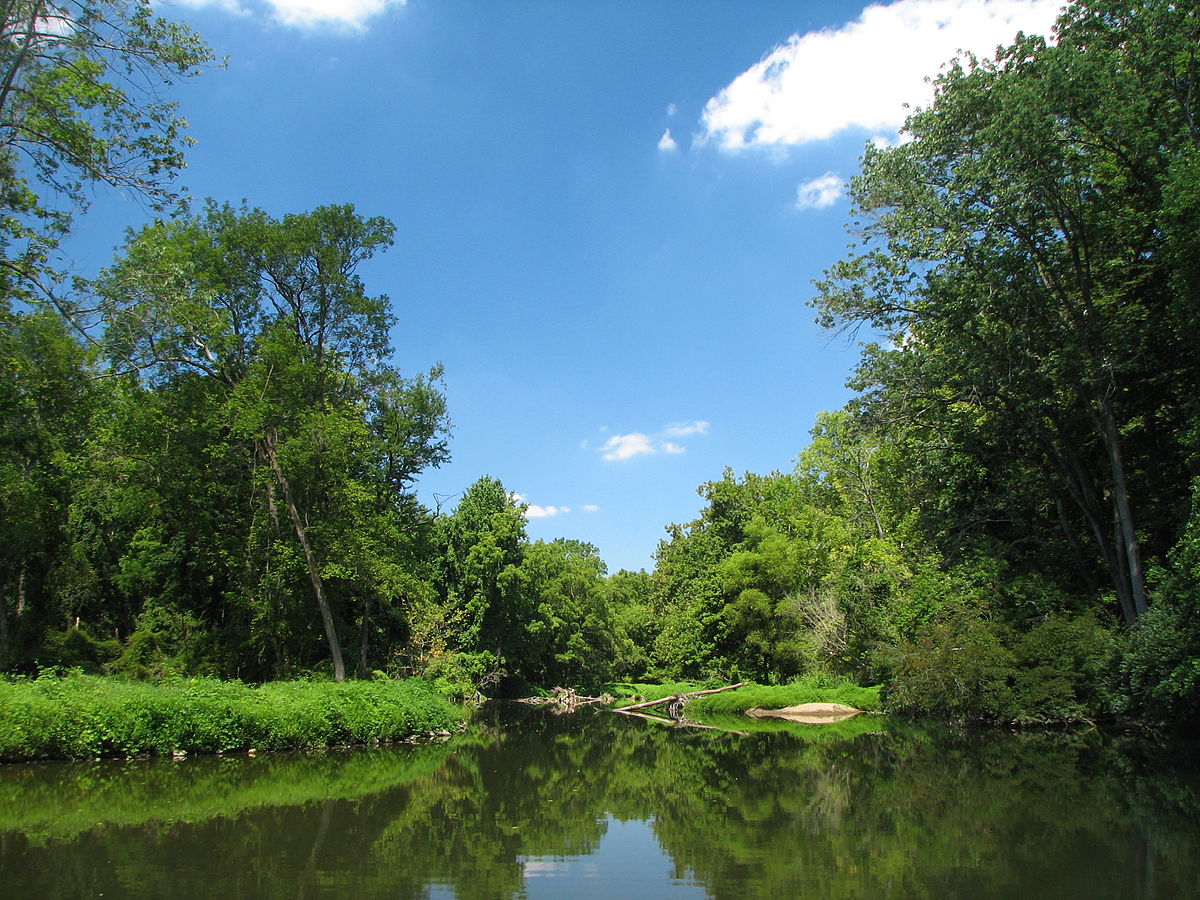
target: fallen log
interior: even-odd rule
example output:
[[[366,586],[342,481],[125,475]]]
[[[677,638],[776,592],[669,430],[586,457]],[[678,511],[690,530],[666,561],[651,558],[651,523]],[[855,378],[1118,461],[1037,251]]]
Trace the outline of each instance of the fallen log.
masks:
[[[718,688],[684,693],[679,693],[654,700],[617,708],[612,711],[627,712],[647,708],[666,703],[684,703],[696,697],[718,693],[735,689],[746,686],[749,682],[742,682]]]
[[[543,696],[520,698],[517,702],[533,705],[547,705],[555,707],[558,712],[571,712],[583,706],[595,704],[604,704],[611,703],[613,699],[610,695],[605,694],[600,697],[590,697],[578,694],[573,688],[554,687],[551,691],[549,696]]]

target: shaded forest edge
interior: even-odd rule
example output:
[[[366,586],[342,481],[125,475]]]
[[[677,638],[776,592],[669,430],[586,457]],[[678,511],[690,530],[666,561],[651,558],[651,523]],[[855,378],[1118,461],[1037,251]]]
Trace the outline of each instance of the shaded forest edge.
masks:
[[[885,710],[966,720],[1032,724],[1112,717],[1195,726],[1200,717],[1200,10],[1164,0],[1076,2],[1061,17],[1054,42],[1023,35],[988,59],[961,58],[938,75],[936,101],[908,118],[906,143],[867,149],[851,188],[853,245],[817,285],[813,305],[824,326],[868,336],[846,408],[819,416],[791,471],[725,476],[701,486],[698,518],[668,527],[652,572],[607,572],[596,548],[574,540],[529,541],[523,505],[497,478],[480,477],[450,510],[426,508],[415,495],[420,473],[449,459],[449,418],[439,365],[401,369],[388,342],[412,302],[370,293],[356,270],[395,241],[396,226],[341,204],[278,217],[212,200],[197,209],[178,202],[184,124],[172,105],[115,91],[104,73],[126,66],[151,84],[199,74],[214,58],[197,36],[132,0],[58,4],[79,27],[69,33],[39,17],[44,3],[9,3],[4,31],[39,52],[3,56],[7,89],[0,97],[0,667],[13,678],[4,690],[48,690],[47,668],[103,673],[129,682],[57,681],[134,692],[181,678],[215,692],[310,690],[294,679],[331,676],[330,697],[360,698],[417,676],[448,699],[501,692],[506,684],[584,685],[621,680],[787,683],[821,676],[881,687]],[[130,234],[111,266],[94,279],[69,279],[57,246],[98,183],[144,195],[162,218]]]

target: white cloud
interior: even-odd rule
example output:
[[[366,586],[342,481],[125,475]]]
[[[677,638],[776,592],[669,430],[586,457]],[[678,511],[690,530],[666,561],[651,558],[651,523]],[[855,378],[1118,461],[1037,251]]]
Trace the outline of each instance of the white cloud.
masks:
[[[700,435],[707,434],[710,424],[708,421],[695,421],[691,422],[673,423],[663,429],[662,434],[667,437],[671,437],[680,438],[695,435]]]
[[[531,519],[549,518],[570,513],[572,508],[568,506],[541,505],[529,503],[527,496],[517,492],[511,492],[508,497],[515,505],[524,507],[524,514],[526,518]],[[585,505],[581,509],[586,512],[594,512],[599,510],[599,506]]]
[[[266,8],[274,19],[285,25],[305,29],[317,29],[323,27],[331,27],[359,31],[364,30],[369,19],[380,14],[387,8],[404,5],[408,0],[175,0],[184,5],[195,7],[209,6],[236,14],[245,14],[259,8]]]
[[[801,184],[798,188],[796,204],[797,209],[820,209],[827,208],[833,205],[843,193],[843,180],[834,173],[828,173]]]
[[[667,108],[667,115],[672,116],[676,115],[677,111],[677,107],[675,103],[670,103]]]
[[[659,150],[664,152],[668,152],[676,150],[678,146],[671,134],[670,129],[664,130],[664,132],[657,145]]]
[[[595,504],[583,504],[580,508],[583,512],[591,514],[592,513],[598,513],[601,509],[601,507]]]
[[[710,424],[706,421],[693,421],[670,424],[654,435],[637,432],[626,434],[616,434],[609,437],[599,449],[605,461],[624,461],[638,456],[663,454],[676,455],[686,452],[686,447],[676,441],[680,438],[707,434]]]
[[[638,432],[625,435],[612,435],[600,448],[603,458],[608,461],[622,461],[642,455],[650,455],[658,452],[652,439],[646,435]]]
[[[712,141],[725,151],[768,146],[781,147],[825,139],[842,130],[857,127],[877,132],[897,132],[906,116],[905,104],[927,105],[932,98],[932,85],[925,81],[961,49],[989,57],[998,45],[1011,43],[1017,32],[1049,34],[1064,0],[900,0],[889,5],[869,5],[857,19],[840,28],[794,35],[733,81],[707,103],[702,116],[701,142]]]

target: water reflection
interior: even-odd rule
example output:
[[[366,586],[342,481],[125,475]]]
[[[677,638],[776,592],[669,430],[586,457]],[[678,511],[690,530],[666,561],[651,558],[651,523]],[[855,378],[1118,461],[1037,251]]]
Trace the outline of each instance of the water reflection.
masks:
[[[1185,897],[1200,883],[1200,810],[1195,752],[1185,748],[1123,742],[1099,735],[961,735],[859,719],[837,726],[770,726],[743,735],[669,729],[604,713],[555,718],[535,710],[496,708],[482,716],[469,733],[445,745],[291,757],[0,767],[0,885],[12,897],[316,897],[340,895],[399,898],[700,897]]]

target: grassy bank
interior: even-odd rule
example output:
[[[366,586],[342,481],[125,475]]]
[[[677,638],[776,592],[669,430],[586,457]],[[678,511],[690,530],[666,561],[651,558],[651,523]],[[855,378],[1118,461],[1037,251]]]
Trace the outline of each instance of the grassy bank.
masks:
[[[0,682],[0,760],[67,759],[237,751],[252,748],[272,750],[308,748],[400,740],[457,727],[462,714],[423,681],[385,682],[278,682],[255,686],[207,678],[158,683],[134,682],[97,676],[73,674]]]
[[[862,687],[850,681],[815,673],[784,685],[767,685],[751,684],[736,690],[702,696],[689,701],[687,709],[689,715],[740,714],[751,708],[780,708],[814,702],[839,703],[866,711],[881,711],[880,686]],[[616,698],[615,707],[627,706],[640,700],[653,700],[715,686],[684,682],[660,685],[623,683],[605,685],[603,689]]]

